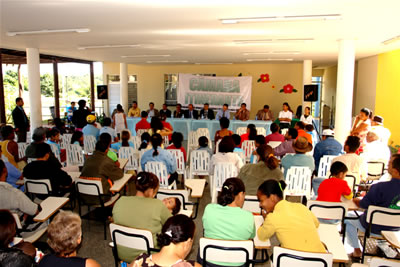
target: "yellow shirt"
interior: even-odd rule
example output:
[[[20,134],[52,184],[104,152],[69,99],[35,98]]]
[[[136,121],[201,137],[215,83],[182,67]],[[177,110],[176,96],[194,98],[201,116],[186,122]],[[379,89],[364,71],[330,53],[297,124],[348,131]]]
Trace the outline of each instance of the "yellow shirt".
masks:
[[[140,110],[141,109],[137,108],[136,109],[130,108],[128,112],[128,117],[140,117]]]
[[[312,252],[327,252],[320,240],[317,228],[319,225],[318,219],[303,205],[299,203],[292,203],[285,200],[282,200],[276,204],[273,212],[268,214],[262,226],[258,229],[257,233],[258,237],[261,241],[265,241],[275,234],[280,242],[282,247],[290,249]]]

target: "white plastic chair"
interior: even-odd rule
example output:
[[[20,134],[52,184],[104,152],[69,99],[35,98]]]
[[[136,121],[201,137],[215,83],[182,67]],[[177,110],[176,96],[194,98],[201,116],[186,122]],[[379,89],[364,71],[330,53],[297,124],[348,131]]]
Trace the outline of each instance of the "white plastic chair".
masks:
[[[83,166],[84,162],[83,153],[81,146],[77,144],[70,144],[68,145],[67,146],[67,165],[70,166]]]
[[[136,136],[141,137],[142,134],[148,131],[147,129],[138,129],[137,133],[136,131]]]
[[[221,138],[220,141],[219,139],[216,143],[216,146],[215,153],[218,153],[219,151],[219,145],[222,140]]]
[[[55,156],[59,161],[60,162],[61,162],[60,153],[56,144],[49,144],[53,153]]]
[[[170,185],[168,183],[168,177],[169,177],[166,166],[163,162],[151,161],[150,161],[146,163],[145,167],[145,171],[148,172],[155,174],[158,178],[160,183],[160,187],[163,188],[171,189],[172,188],[176,189],[176,181],[172,182],[174,183]]]
[[[246,133],[247,133],[247,127],[238,127],[236,130],[236,134],[238,134],[240,136]]]
[[[262,127],[256,127],[257,133],[257,135],[263,135],[265,138],[266,134],[266,129]]]
[[[222,188],[224,181],[229,178],[236,177],[238,173],[237,174],[237,169],[235,165],[232,163],[216,163],[214,167],[214,172],[212,177],[210,177],[210,191],[212,198],[212,203],[216,203],[217,194]]]
[[[26,154],[25,153],[26,149],[29,144],[30,143],[18,143],[18,156],[20,159],[24,158]]]
[[[136,150],[132,147],[121,147],[118,152],[119,158],[129,159],[128,160],[128,162],[125,167],[125,170],[133,170],[138,171],[139,167],[138,151]]]
[[[252,240],[235,241],[229,240],[221,240],[205,238],[200,238],[199,245],[199,253],[200,257],[203,261],[202,266],[207,266],[207,263],[214,261],[227,263],[239,265],[243,265],[250,266],[248,264],[252,263],[253,256],[254,252],[254,244]]]
[[[266,144],[268,145],[272,148],[274,149],[275,148],[279,146],[282,142],[278,141],[270,141]]]
[[[128,248],[144,251],[150,255],[153,250],[154,252],[154,245],[152,233],[150,230],[138,229],[119,225],[112,223],[108,226],[110,227],[110,231],[113,247],[112,245],[113,254],[115,262],[115,266],[118,267],[119,263],[122,259],[118,256],[118,246],[122,246]]]
[[[90,135],[85,135],[84,138],[84,150],[85,154],[93,153],[95,150],[96,142],[96,138],[94,136]]]
[[[182,151],[178,149],[167,149],[168,152],[170,152],[176,161],[177,168],[176,172],[179,174],[184,175],[182,176],[186,177],[186,169],[184,156]]]
[[[329,177],[330,171],[330,167],[332,163],[332,160],[338,156],[336,155],[324,155],[320,160],[318,170],[318,177]]]
[[[193,179],[195,174],[196,175],[209,176],[210,155],[207,151],[203,150],[196,150],[191,152],[190,157],[190,163],[188,179]]]
[[[191,131],[188,133],[187,150],[188,154],[190,154],[190,152],[196,150],[198,146],[198,138],[197,131]]]
[[[242,148],[245,153],[246,161],[249,162],[250,160],[251,154],[255,149],[255,141],[253,140],[245,140],[242,144],[241,148]]]
[[[259,202],[257,196],[250,195],[246,195],[245,198],[244,204],[242,208],[243,209],[251,212],[256,214],[260,214],[261,212],[261,210]]]
[[[64,134],[61,136],[61,140],[60,145],[62,149],[66,149],[68,145],[69,144],[71,143],[72,135],[73,134]]]
[[[131,134],[131,139],[134,144],[134,148],[137,150],[138,150],[141,144],[141,140],[140,136],[132,136]]]
[[[306,252],[288,249],[277,246],[275,246],[273,250],[273,267],[284,267],[288,266],[305,267],[332,267],[333,263],[333,255],[330,253],[316,253]]]
[[[208,139],[208,146],[209,146],[211,150],[212,148],[212,144],[210,136],[209,129],[207,128],[198,128],[196,132],[197,134],[197,142],[199,137],[204,136]]]
[[[310,168],[306,167],[291,167],[287,172],[285,179],[286,183],[287,183],[287,187],[284,191],[284,195],[287,196],[287,195],[294,196],[306,196],[307,199],[310,199],[311,193],[311,176],[312,174]]]

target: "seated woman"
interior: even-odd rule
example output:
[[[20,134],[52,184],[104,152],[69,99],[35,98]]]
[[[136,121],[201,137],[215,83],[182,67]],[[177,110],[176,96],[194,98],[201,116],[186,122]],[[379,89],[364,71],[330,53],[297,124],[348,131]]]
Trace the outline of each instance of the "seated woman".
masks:
[[[311,252],[326,252],[323,244],[321,243],[317,229],[319,225],[319,221],[308,208],[300,203],[293,203],[283,200],[283,191],[287,185],[284,181],[268,180],[259,185],[257,196],[263,210],[262,214],[265,220],[262,226],[258,229],[257,234],[258,238],[262,241],[266,241],[275,234],[277,237],[282,247],[290,249]]]
[[[196,149],[199,150],[204,150],[208,152],[210,156],[210,159],[213,153],[212,150],[209,146],[209,141],[207,137],[205,136],[200,136],[198,140],[198,145],[200,146]]]
[[[221,139],[226,136],[232,136],[233,134],[233,132],[227,128],[229,128],[229,126],[230,122],[228,118],[223,117],[218,121],[220,122],[220,126],[221,130],[216,131],[214,141],[215,139],[215,143],[216,143]]]
[[[239,155],[235,153],[233,153],[235,146],[234,142],[231,136],[225,136],[221,141],[219,144],[219,152],[215,154],[211,157],[210,164],[210,174],[213,175],[214,169],[216,163],[233,163],[235,166],[238,174],[240,169],[243,165],[243,163]]]
[[[247,128],[246,133],[241,135],[241,139],[240,146],[244,141],[249,140],[255,140],[256,136],[257,136],[257,132],[256,128],[254,124],[248,124]]]
[[[283,105],[283,110],[279,112],[278,121],[279,119],[280,124],[281,125],[279,125],[281,129],[289,128],[292,120],[293,112],[287,102],[284,102]]]
[[[135,183],[137,192],[135,196],[122,196],[115,204],[112,212],[114,223],[128,227],[144,229],[150,230],[153,234],[153,238],[155,246],[158,247],[156,238],[156,234],[160,233],[163,225],[171,215],[171,213],[163,203],[161,200],[153,198],[156,196],[159,186],[159,180],[154,174],[146,172],[140,172],[137,177]],[[123,247],[118,247],[118,254],[121,259],[127,262],[131,262],[142,252]]]
[[[140,151],[141,150],[146,150],[151,148],[150,138],[150,134],[146,132],[141,135],[141,142],[140,146],[138,150]]]
[[[311,111],[310,107],[305,107],[304,113],[305,114],[301,115],[300,120],[302,122],[306,125],[312,125],[313,121],[313,118],[311,114],[310,115]]]
[[[174,132],[172,135],[172,144],[167,147],[166,149],[178,149],[183,152],[185,163],[186,161],[186,151],[182,144],[183,140],[183,136],[182,133],[178,132]]]
[[[135,261],[131,263],[130,267],[157,267],[161,266],[182,267],[189,267],[194,266],[194,262],[186,262],[185,259],[189,253],[192,247],[195,230],[195,224],[192,219],[184,215],[176,215],[168,219],[163,226],[161,233],[157,235],[157,240],[161,250],[160,252],[150,255],[144,253],[139,256]]]
[[[168,179],[169,184],[171,184],[177,179],[178,175],[176,172],[177,167],[176,165],[176,161],[172,155],[172,154],[165,150],[161,148],[161,145],[163,140],[160,134],[154,134],[153,136],[152,134],[150,141],[152,145],[152,149],[149,150],[145,152],[144,153],[141,159],[141,164],[142,170],[145,170],[145,167],[146,163],[152,161],[163,162],[166,166],[168,174],[170,175]]]
[[[164,126],[160,118],[156,117],[152,117],[151,119],[150,126],[151,127],[148,131],[151,136],[155,134],[159,134],[162,136],[168,136],[173,133],[172,132],[169,128],[164,127]]]
[[[2,140],[0,143],[1,149],[2,147],[3,154],[7,159],[9,163],[10,163],[16,168],[21,171],[27,163],[21,158],[22,159],[19,158],[18,149],[18,144],[14,141],[15,135],[13,127],[9,126],[10,125],[6,125],[1,128],[0,132],[2,137],[3,142]]]
[[[127,130],[122,130],[121,135],[121,141],[120,141],[116,143],[112,143],[111,146],[112,149],[118,152],[121,147],[133,147],[134,149],[134,144],[130,139],[131,136],[129,131]]]
[[[84,140],[83,133],[80,131],[75,131],[72,136],[71,139],[71,144],[76,144],[81,146],[82,148],[84,144]]]
[[[258,163],[254,164],[250,163],[243,166],[240,170],[238,177],[240,179],[244,182],[247,194],[252,195],[256,195],[259,185],[263,182],[270,179],[278,180],[283,180],[283,174],[279,167],[279,161],[274,157],[274,153],[272,148],[268,145],[264,144],[255,149],[259,159]]]
[[[44,256],[39,263],[39,267],[55,267],[53,266],[62,267],[66,266],[81,267],[100,267],[100,265],[93,259],[77,257],[77,250],[82,240],[81,220],[78,214],[73,213],[69,211],[60,211],[49,225],[47,230],[48,244],[54,250],[55,254],[49,254]]]
[[[245,187],[242,181],[237,178],[229,178],[224,183],[217,199],[218,204],[211,203],[206,206],[202,220],[203,221],[204,237],[213,239],[232,240],[246,240],[254,238],[255,234],[255,227],[253,215],[251,212],[242,209],[245,197]],[[201,263],[199,255],[196,260]]]

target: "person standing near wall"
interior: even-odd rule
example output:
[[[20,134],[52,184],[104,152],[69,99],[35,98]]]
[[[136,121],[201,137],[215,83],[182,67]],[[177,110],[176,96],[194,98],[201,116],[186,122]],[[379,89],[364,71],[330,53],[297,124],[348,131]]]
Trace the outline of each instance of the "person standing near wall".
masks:
[[[16,106],[12,112],[12,116],[15,128],[16,133],[18,138],[18,142],[26,142],[27,131],[28,132],[30,128],[30,123],[28,118],[23,108],[24,103],[23,98],[20,97],[16,98]]]

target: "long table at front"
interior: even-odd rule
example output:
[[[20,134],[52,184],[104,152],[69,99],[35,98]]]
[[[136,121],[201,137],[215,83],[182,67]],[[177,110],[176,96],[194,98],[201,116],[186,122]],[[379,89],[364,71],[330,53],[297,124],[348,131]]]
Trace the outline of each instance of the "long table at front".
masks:
[[[200,128],[208,128],[209,130],[211,139],[214,140],[215,133],[220,129],[219,120],[200,120],[188,119],[170,118],[166,119],[172,126],[174,131],[181,132],[186,140],[188,139],[188,133],[191,131],[195,131]],[[257,127],[261,127],[266,129],[266,133],[270,135],[270,129],[271,121],[250,120],[246,121],[232,120],[231,119],[229,129],[236,133],[237,128],[242,127],[247,127],[248,124],[252,123]],[[131,118],[127,118],[127,122],[128,128],[134,136],[136,134],[135,127],[137,122],[142,118],[133,118],[129,117]],[[147,120],[150,122],[150,119]]]

